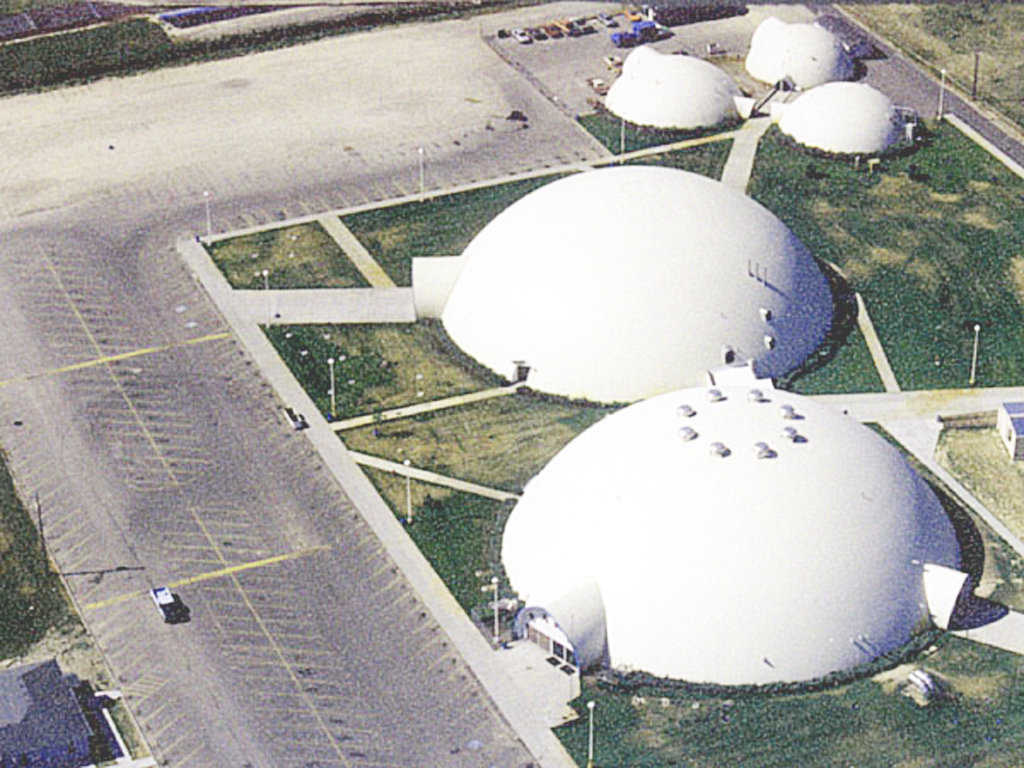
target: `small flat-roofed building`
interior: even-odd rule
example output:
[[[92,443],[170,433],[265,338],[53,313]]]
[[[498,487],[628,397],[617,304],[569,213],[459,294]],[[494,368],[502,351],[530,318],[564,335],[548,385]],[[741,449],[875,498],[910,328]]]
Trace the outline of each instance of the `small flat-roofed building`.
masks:
[[[1024,402],[1010,402],[1001,404],[997,414],[997,430],[1012,459],[1016,461],[1024,459],[1024,418]]]

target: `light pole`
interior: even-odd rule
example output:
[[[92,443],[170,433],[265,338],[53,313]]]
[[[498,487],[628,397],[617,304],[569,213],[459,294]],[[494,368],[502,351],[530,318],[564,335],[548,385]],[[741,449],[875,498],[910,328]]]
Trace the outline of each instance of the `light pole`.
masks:
[[[594,714],[595,702],[591,700],[586,704],[589,714],[588,745],[588,758],[586,768],[594,768]]]
[[[621,157],[625,152],[625,131],[624,118],[620,118],[620,164],[622,161]]]
[[[406,524],[410,526],[413,520],[413,515],[411,501],[411,481],[408,469],[410,467],[411,463],[409,459],[405,459],[403,462],[403,466],[407,468],[405,476],[406,504]]]
[[[418,148],[419,172],[419,194],[421,201],[424,197],[425,193],[424,153],[424,149],[422,146]]]
[[[976,323],[973,325],[974,337],[970,375],[969,385],[974,386],[976,382],[976,370],[979,344],[980,324]]]
[[[493,591],[494,600],[493,607],[493,643],[496,648],[499,643],[499,636],[500,632],[499,623],[498,592],[499,580],[497,576],[491,577],[491,584]]]
[[[269,286],[269,269],[265,268],[260,272],[263,278],[265,292],[267,299],[267,325],[270,326],[272,319],[272,310]]]
[[[947,70],[944,68],[940,70],[941,79],[940,77],[940,89],[939,94],[937,118],[941,120],[943,115],[944,109],[945,82],[946,80]]]
[[[336,418],[336,400],[335,377],[335,371],[334,367],[335,363],[335,359],[331,357],[327,360],[330,372],[330,392],[331,414],[332,419]]]
[[[980,51],[975,50],[974,53],[974,61],[971,96],[972,101],[976,100],[977,89],[980,57]]]
[[[212,223],[210,205],[210,194],[208,190],[204,190],[203,193],[205,208],[207,236],[210,237],[212,234]]]

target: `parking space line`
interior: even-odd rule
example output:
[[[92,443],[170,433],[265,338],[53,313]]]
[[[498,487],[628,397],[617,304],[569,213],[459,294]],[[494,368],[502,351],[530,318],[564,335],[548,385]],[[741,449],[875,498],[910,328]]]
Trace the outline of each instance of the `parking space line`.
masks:
[[[151,731],[149,735],[150,740],[155,741],[159,739],[159,736],[168,731],[172,727],[178,724],[185,719],[185,714],[179,714],[156,730]],[[144,718],[147,724],[151,722],[151,718]]]
[[[229,566],[171,582],[166,585],[170,589],[209,580],[232,576],[239,572],[270,565],[280,562],[297,558],[328,549],[325,544],[255,561]],[[107,607],[149,594],[147,590],[138,590],[132,592],[83,606],[83,610],[94,610]]]
[[[138,349],[128,352],[96,358],[33,373],[25,374],[4,380],[0,380],[0,387],[6,386],[10,384],[28,381],[38,378],[74,371],[165,351],[176,348],[228,338],[232,335],[228,332],[222,332],[193,339],[157,346]]]
[[[194,735],[183,730],[174,740],[167,744],[163,745],[163,749],[164,753],[168,753],[185,741]]]
[[[199,753],[205,746],[204,744],[199,744],[195,747],[183,757],[176,759],[174,764],[179,768],[183,767]]]

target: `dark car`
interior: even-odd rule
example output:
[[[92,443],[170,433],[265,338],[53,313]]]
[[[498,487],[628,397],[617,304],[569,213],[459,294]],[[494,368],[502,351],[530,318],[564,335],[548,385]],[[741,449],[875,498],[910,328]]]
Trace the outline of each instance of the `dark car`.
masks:
[[[166,587],[159,587],[150,590],[151,597],[163,617],[165,623],[171,624],[184,623],[190,621],[190,609],[183,603],[178,595],[173,593]]]
[[[542,41],[548,39],[548,37],[544,30],[538,27],[535,27],[526,29],[526,32],[530,35],[533,40],[538,41]]]

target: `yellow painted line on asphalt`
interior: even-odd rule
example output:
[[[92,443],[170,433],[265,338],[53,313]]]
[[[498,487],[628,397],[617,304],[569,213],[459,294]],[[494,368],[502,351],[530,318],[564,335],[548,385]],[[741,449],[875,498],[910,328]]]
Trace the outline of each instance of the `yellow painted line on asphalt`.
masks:
[[[167,588],[174,588],[209,580],[216,579],[244,571],[267,566],[284,561],[294,559],[328,549],[327,545],[308,548],[285,554],[223,568],[215,570],[178,580],[167,584]],[[134,592],[127,593],[105,600],[88,604],[82,607],[86,610],[94,610],[107,607],[147,595],[149,590],[138,590]]]
[[[11,384],[88,368],[161,352],[176,348],[184,347],[229,338],[231,334],[227,332],[222,332],[164,345],[143,348],[123,353],[105,356],[29,374],[25,374],[5,380],[0,380],[0,387]]]

